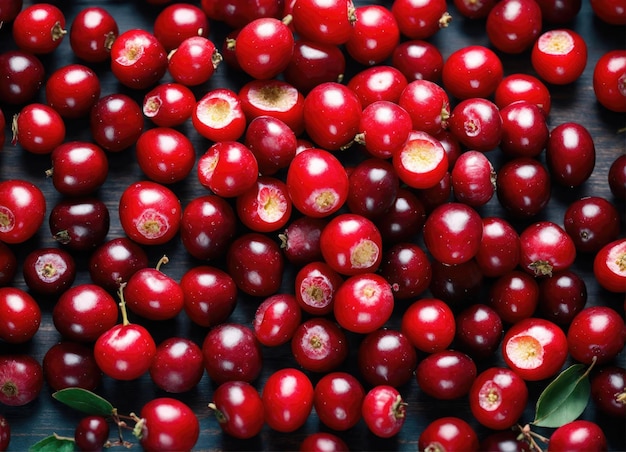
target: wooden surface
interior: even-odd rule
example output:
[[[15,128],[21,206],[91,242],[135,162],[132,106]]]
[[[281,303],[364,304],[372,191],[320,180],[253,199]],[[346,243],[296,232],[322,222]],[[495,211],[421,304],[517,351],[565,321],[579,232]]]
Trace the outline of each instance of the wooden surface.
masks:
[[[596,168],[590,179],[581,187],[571,190],[555,187],[549,205],[538,217],[561,223],[568,203],[585,195],[599,195],[614,200],[608,190],[607,175],[609,165],[625,148],[624,134],[617,131],[625,125],[625,115],[608,112],[595,101],[591,82],[593,66],[605,51],[626,47],[624,28],[606,25],[593,15],[586,0],[582,10],[569,26],[582,35],[588,44],[589,56],[585,73],[576,83],[561,87],[552,87],[552,112],[549,118],[550,128],[567,121],[577,121],[586,126],[594,138],[597,152]],[[408,404],[408,415],[403,431],[394,439],[380,440],[369,433],[362,421],[350,431],[337,433],[355,450],[416,450],[419,433],[434,418],[446,415],[460,416],[475,426],[481,438],[489,433],[472,419],[466,399],[448,402],[436,401],[423,394],[413,379],[401,392]],[[190,405],[198,416],[202,428],[196,450],[295,450],[306,434],[324,429],[313,411],[304,427],[292,434],[279,434],[266,427],[258,437],[248,441],[238,441],[223,435],[214,417],[207,408],[214,386],[205,375],[195,390],[177,397]],[[52,400],[50,388],[46,385],[37,400],[23,407],[0,407],[0,412],[7,416],[12,426],[11,450],[22,450],[54,432],[70,437],[81,415]],[[34,156],[10,144],[10,131],[7,125],[5,146],[0,154],[0,180],[18,177],[35,182],[45,193],[49,211],[60,198],[44,174],[50,163],[48,156]],[[143,0],[88,1],[84,0],[60,1],[54,2],[64,11],[69,25],[77,12],[87,6],[104,6],[115,16],[121,31],[136,27],[152,30],[152,23],[158,12],[158,8],[146,6]],[[124,235],[116,215],[120,192],[133,181],[144,178],[134,159],[133,148],[117,154],[110,154],[110,174],[99,194],[111,211],[110,239]],[[117,382],[105,377],[97,392],[112,402],[121,413],[138,412],[143,404],[152,398],[167,395],[155,387],[146,375],[132,382]],[[463,18],[450,6],[453,20],[449,28],[439,32],[431,41],[438,46],[445,58],[454,50],[470,44],[489,45],[482,21],[473,22]],[[28,353],[41,360],[48,348],[60,339],[51,321],[51,312],[55,301],[38,297],[44,315],[41,326],[33,341],[19,346],[0,345],[0,353],[21,352]],[[207,330],[193,324],[182,314],[174,320],[158,323],[147,323],[135,317],[131,319],[149,327],[158,342],[172,335],[187,336],[201,344]],[[165,246],[146,249],[153,264],[165,252],[171,261],[163,270],[178,280],[186,270],[201,263],[190,258],[177,238]],[[608,304],[621,311],[623,296],[608,293],[597,286],[591,271],[592,256],[579,255],[573,269],[585,278],[588,290],[588,305]],[[591,403],[582,417],[597,421],[605,430],[612,450],[626,450],[623,422],[596,413]],[[269,374],[280,367],[296,366],[287,345],[272,349],[264,348],[264,370],[255,385],[260,389]],[[67,38],[53,54],[42,57],[48,75],[58,67],[76,61]],[[131,92],[116,82],[106,64],[92,66],[101,75],[102,95],[118,92],[128,93],[140,102],[144,92]],[[236,87],[244,80],[222,65],[209,83],[194,90],[197,96],[216,86]],[[14,248],[21,262],[27,252],[38,247],[55,246],[46,221],[35,238]],[[206,193],[192,172],[189,178],[173,187],[184,205],[197,196]],[[258,300],[241,296],[230,320],[250,325]],[[528,52],[517,56],[501,55],[506,74],[532,71]],[[67,139],[91,140],[87,120],[67,121]],[[191,138],[199,156],[211,144],[199,136],[189,122],[178,128]],[[341,370],[356,372],[356,350],[361,336],[348,334],[352,352]],[[521,421],[532,421],[534,401],[547,382],[529,384],[532,398]],[[5,25],[0,31],[0,51],[12,49],[11,27]],[[87,255],[78,256],[79,268],[76,284],[90,281],[86,269]],[[495,199],[479,210],[482,215],[505,215]],[[220,24],[212,24],[212,36],[219,47],[227,28]],[[292,291],[293,269],[287,269],[281,291]],[[498,150],[489,154],[497,170],[503,161]],[[399,307],[387,326],[398,328],[401,311]],[[0,105],[8,119],[16,112],[17,107]],[[15,286],[25,288],[20,269],[14,282]],[[502,360],[495,355],[491,362],[480,364],[479,369]],[[625,367],[625,357],[622,352],[617,363]],[[521,231],[525,224],[517,222],[515,226]],[[360,67],[352,66],[348,72],[354,73]],[[620,211],[624,213],[624,204],[617,203]],[[313,383],[320,377],[310,373]],[[134,441],[129,432],[124,438]],[[379,2],[390,7],[391,1]],[[42,92],[37,100],[44,100]]]

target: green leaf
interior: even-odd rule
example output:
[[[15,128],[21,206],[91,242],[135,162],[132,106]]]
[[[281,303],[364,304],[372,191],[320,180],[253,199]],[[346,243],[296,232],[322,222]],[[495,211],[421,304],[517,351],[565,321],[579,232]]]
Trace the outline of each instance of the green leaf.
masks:
[[[41,440],[35,444],[29,447],[29,452],[73,452],[75,448],[74,440],[70,438],[66,438],[58,436],[55,434],[45,438]]]
[[[80,388],[65,388],[52,394],[53,398],[77,410],[93,415],[100,415],[105,416],[112,415],[115,409],[112,404],[100,396],[90,391]]]
[[[557,428],[576,419],[582,414],[588,403],[590,395],[590,383],[588,377],[589,370],[582,364],[574,364],[559,374],[544,390],[539,397],[536,406],[535,420],[531,424],[543,427]]]

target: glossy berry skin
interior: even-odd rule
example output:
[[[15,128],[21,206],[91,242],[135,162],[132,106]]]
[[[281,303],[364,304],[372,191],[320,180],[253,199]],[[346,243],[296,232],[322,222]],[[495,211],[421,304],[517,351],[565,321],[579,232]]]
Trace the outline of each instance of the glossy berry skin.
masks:
[[[422,131],[434,136],[446,128],[448,124],[447,121],[450,115],[450,103],[448,95],[441,86],[434,82],[427,80],[418,79],[408,83],[401,93],[398,102],[399,105],[405,109],[411,118],[413,129],[418,131]]]
[[[265,424],[263,403],[260,395],[256,388],[249,383],[242,381],[230,381],[220,384],[213,393],[213,400],[209,406],[215,414],[217,420],[222,431],[235,438],[240,439],[249,439],[259,434]]]
[[[476,377],[468,395],[471,412],[478,422],[485,427],[496,430],[504,430],[514,425],[522,415],[528,399],[528,389],[524,380],[516,373],[510,369],[502,367],[489,367]]]
[[[48,219],[50,231],[54,239],[68,249],[74,251],[86,251],[91,250],[102,244],[105,240],[110,227],[110,216],[108,208],[103,201],[95,197],[75,198],[63,199],[53,206]]]
[[[266,422],[269,427],[274,430],[287,433],[292,432],[303,426],[307,420],[313,408],[314,394],[314,387],[308,376],[298,369],[286,367],[275,371],[268,376],[262,391],[262,399]]]
[[[478,45],[470,45],[454,51],[445,61],[442,72],[442,78],[443,86],[450,94],[458,99],[479,98],[486,98],[493,94],[503,77],[503,71],[502,62],[495,52],[486,47]],[[475,79],[479,83],[474,83]]]
[[[531,56],[531,62],[532,66],[542,80],[552,84],[561,85],[572,83],[578,79],[583,72],[587,63],[587,46],[583,38],[577,33],[569,29],[556,29],[546,31],[539,36],[532,47]]]
[[[180,201],[174,192],[162,184],[150,181],[140,181],[132,184],[125,189],[120,198],[119,209],[120,222],[126,234],[133,240],[142,245],[151,245],[163,244],[169,241],[177,234],[180,227],[182,212]]]
[[[539,285],[539,302],[538,304],[541,316],[563,327],[568,326],[576,315],[585,307],[588,298],[587,291],[587,286],[584,279],[576,273],[570,270],[555,273],[552,277],[540,280]]]
[[[399,177],[400,181],[412,188],[423,189],[431,188],[437,185],[446,175],[449,165],[447,153],[440,141],[428,133],[420,131],[410,132],[409,137],[402,147],[397,150],[392,157],[392,163]]]
[[[492,198],[495,193],[495,181],[496,175],[492,165],[485,155],[481,152],[473,150],[468,150],[460,155],[457,159],[451,172],[452,183],[452,187],[454,195],[457,200],[470,206],[477,207],[485,204]]]
[[[444,264],[436,260],[432,260],[432,277],[429,286],[429,290],[433,296],[444,301],[455,309],[465,307],[470,303],[479,299],[481,288],[485,279],[474,259],[470,259],[469,261],[459,264],[452,265]]]
[[[608,174],[608,182],[611,193],[617,199],[626,199],[626,155],[622,154],[614,159],[610,166]]]
[[[142,103],[142,109],[144,116],[148,118],[156,125],[160,127],[174,127],[182,124],[191,117],[194,108],[196,104],[196,99],[194,94],[190,88],[178,83],[161,83],[146,93]]]
[[[184,451],[192,451],[198,439],[200,431],[198,418],[191,408],[182,401],[168,397],[160,397],[147,402],[142,408],[140,414],[141,421],[140,437],[139,441],[144,450],[159,451],[175,450]]]
[[[333,309],[334,315],[338,323],[345,329],[352,332],[366,334],[382,327],[391,316],[394,305],[393,293],[389,284],[383,277],[375,273],[360,273],[350,277],[343,282],[336,292]]]
[[[626,24],[626,12],[618,0],[592,0],[590,3],[594,13],[599,19],[608,24],[617,25],[622,25]]]
[[[38,57],[27,52],[19,50],[10,50],[0,54],[0,75],[3,79],[9,81],[0,86],[0,100],[8,104],[17,105],[21,105],[33,100],[39,88],[43,85],[45,74],[44,66]]]
[[[408,83],[407,79],[400,70],[392,66],[382,64],[363,69],[354,75],[347,83],[347,87],[355,93],[361,102],[363,109],[375,101],[387,100],[386,101],[397,103],[402,92]]]
[[[358,131],[362,108],[361,102],[353,91],[344,85],[336,82],[326,82],[315,87],[305,96],[303,109],[305,129],[310,139],[320,147],[329,151],[336,151],[349,144],[353,139]]]
[[[607,450],[607,443],[605,435],[601,427],[595,422],[579,419],[563,425],[555,430],[549,438],[548,451],[568,450],[571,451],[602,451]]]
[[[128,148],[136,142],[143,130],[144,125],[142,111],[137,102],[128,95],[120,93],[113,93],[100,98],[94,105],[90,113],[90,127],[93,138],[96,143],[107,151],[114,152],[119,152]]]
[[[597,253],[594,259],[593,268],[594,275],[600,286],[609,291],[619,293],[626,292],[626,269],[624,263],[626,259],[626,239],[616,239],[602,247]]]
[[[347,200],[349,188],[349,178],[339,159],[325,149],[312,148],[299,153],[294,158],[287,171],[286,182],[294,207],[307,216],[318,218],[326,217],[338,211]]]
[[[325,2],[318,0],[303,0],[295,3],[292,13],[293,17],[293,24],[295,32],[303,39],[326,44],[339,45],[346,43],[352,35],[353,29],[353,22],[356,20],[354,16],[354,6],[351,0],[334,0],[330,2]]]
[[[400,40],[400,33],[397,21],[389,9],[379,5],[364,5],[356,8],[355,13],[356,20],[353,26],[353,32],[346,44],[346,50],[353,59],[361,64],[369,65],[370,66],[381,63],[391,56],[393,50]]]
[[[112,44],[119,34],[119,30],[118,25],[115,19],[106,9],[96,6],[90,6],[80,10],[75,17],[71,25],[69,35],[70,45],[75,55],[79,58],[87,62],[94,63],[99,63],[107,61],[110,57],[110,52]]]
[[[156,344],[150,332],[143,325],[127,323],[118,323],[97,338],[94,347],[94,355],[99,368],[108,376],[114,379],[127,381],[137,379],[148,371],[156,352]]]
[[[283,121],[270,115],[255,116],[249,123],[244,138],[244,143],[252,152],[256,158],[260,174],[267,176],[273,175],[290,164],[296,153],[297,141],[296,135],[292,129]]]
[[[384,253],[379,272],[390,283],[396,299],[407,299],[415,297],[421,294],[428,288],[432,278],[432,267],[430,259],[423,249],[419,245],[412,243],[400,242],[389,247]]]
[[[110,431],[110,428],[106,418],[101,416],[93,415],[82,418],[76,426],[74,434],[74,440],[77,448],[82,451],[97,451],[101,450],[108,439]]]
[[[591,397],[597,408],[606,414],[620,418],[626,417],[626,407],[620,400],[620,394],[624,393],[626,378],[626,369],[615,365],[607,365],[599,369],[590,376],[591,388]]]
[[[135,145],[135,152],[138,165],[148,178],[158,183],[165,184],[170,184],[182,181],[190,174],[195,162],[196,156],[193,144],[187,136],[175,129],[157,127],[145,131],[140,135]]]
[[[31,340],[35,335],[39,329],[42,317],[41,310],[35,299],[27,292],[16,287],[2,287],[0,290],[0,304],[3,314],[1,322],[0,339],[11,344],[20,344]]]
[[[160,11],[154,22],[154,35],[168,52],[178,48],[185,39],[192,37],[208,37],[210,30],[210,25],[207,17],[203,10],[198,6],[187,4],[173,4],[167,6]]]
[[[519,235],[510,222],[505,219],[498,217],[482,217],[483,228],[483,232],[478,252],[475,257],[476,262],[482,273],[485,277],[499,277],[513,270],[517,267],[519,261],[520,247]]]
[[[521,73],[515,73],[504,77],[498,85],[494,94],[494,103],[501,109],[508,105],[518,101],[524,101],[532,103],[538,106],[547,117],[551,109],[551,95],[546,85],[539,79],[532,75]]]
[[[590,306],[579,312],[573,319],[567,332],[567,339],[570,356],[575,360],[588,365],[592,363],[595,358],[597,364],[606,364],[616,357],[624,349],[624,320],[615,310],[607,306]]]
[[[464,309],[456,315],[455,320],[456,325],[455,330],[455,346],[460,350],[465,352],[476,361],[482,361],[492,356],[500,344],[504,330],[501,318],[496,311],[487,305],[478,303],[470,306]]]
[[[541,10],[542,20],[548,23],[555,24],[565,24],[574,20],[580,11],[582,4],[582,0],[575,0],[565,3],[553,0],[539,0],[537,3]]]
[[[438,400],[449,400],[461,398],[467,394],[477,374],[476,366],[472,358],[465,354],[454,350],[442,350],[429,355],[419,362],[415,373],[418,385],[426,394]]]
[[[286,24],[279,20],[271,17],[257,18],[244,26],[237,35],[235,43],[235,55],[242,70],[255,79],[269,79],[274,78],[286,68],[293,54],[294,40],[293,34]]]
[[[198,384],[204,373],[204,366],[202,350],[196,343],[189,339],[181,337],[169,337],[157,345],[155,356],[149,368],[150,377],[156,386],[165,391],[171,393],[181,393],[192,390]]]
[[[497,187],[496,192],[500,204],[513,216],[517,218],[530,218],[542,211],[550,199],[551,195],[550,189],[551,185],[549,173],[541,163],[535,159],[524,157],[519,157],[508,161],[498,170],[496,182]]]
[[[357,142],[363,141],[366,149],[373,157],[378,157],[382,159],[386,159],[392,156],[393,154],[407,139],[412,127],[412,121],[410,116],[406,110],[399,105],[390,101],[375,101],[365,107],[362,112],[359,127],[359,133],[355,138]]]
[[[326,263],[334,270],[343,275],[353,275],[373,272],[377,270],[382,259],[382,238],[374,223],[365,217],[357,214],[345,213],[332,218],[323,229],[320,236],[320,249]]]
[[[58,69],[50,75],[45,86],[46,103],[53,108],[64,118],[76,118],[87,117],[91,108],[100,97],[101,89],[100,81],[96,73],[90,68],[81,64],[69,64]]]
[[[503,136],[503,122],[498,108],[494,103],[487,99],[478,97],[470,97],[463,100],[454,107],[448,122],[449,129],[453,136],[462,144],[468,148],[478,151],[485,152],[491,151],[499,145]]]
[[[345,333],[335,322],[323,317],[312,317],[298,325],[291,338],[291,350],[296,361],[304,370],[322,373],[326,373],[336,369],[347,358],[349,350]]]
[[[239,218],[244,225],[254,231],[259,232],[270,232],[278,230],[284,227],[290,219],[292,211],[292,204],[286,184],[280,179],[270,176],[259,176],[256,181],[256,184],[248,190],[237,197],[236,204],[236,208]]]
[[[12,32],[14,41],[21,50],[35,54],[48,54],[54,51],[61,43],[67,31],[65,29],[65,17],[62,11],[57,7],[51,4],[43,3],[28,6],[20,11],[13,21],[13,25]]]
[[[516,269],[501,276],[495,280],[489,291],[489,306],[495,310],[504,322],[514,324],[524,319],[531,317],[538,305],[539,299],[539,288],[537,279],[533,274]]]
[[[391,10],[398,23],[398,26],[402,35],[410,39],[417,39],[424,40],[433,36],[442,28],[446,27],[451,18],[446,9],[446,2],[442,0],[435,0],[424,2],[418,2],[411,0],[395,0],[391,6]]]
[[[17,179],[11,179],[0,182],[0,240],[8,244],[22,243],[34,236],[42,224],[46,214],[46,200],[41,190],[35,185],[25,180]]]
[[[445,416],[430,422],[421,433],[418,439],[418,446],[419,450],[427,450],[440,447],[447,451],[475,451],[479,450],[479,443],[478,436],[468,422],[458,417],[452,416]]]
[[[84,141],[70,141],[57,146],[50,155],[52,166],[46,173],[51,179],[55,189],[64,196],[84,196],[91,195],[105,183],[109,169],[108,157],[102,148],[96,144]]]
[[[517,101],[500,108],[500,115],[502,119],[502,135],[500,143],[500,149],[507,155],[511,157],[536,157],[540,155],[547,143],[550,135],[543,110],[537,105],[531,102],[525,101]]]
[[[113,296],[99,286],[92,284],[79,284],[71,287],[61,294],[52,312],[53,324],[58,331],[65,339],[81,342],[93,342],[102,334],[117,324],[118,314],[118,306]]]
[[[306,94],[319,84],[327,82],[336,82],[344,75],[346,66],[346,59],[340,48],[332,44],[327,44],[299,39],[295,39],[294,47],[292,56],[287,66],[283,72],[284,79],[295,88],[304,94]]]
[[[248,147],[236,141],[220,141],[213,144],[198,160],[197,169],[198,178],[201,185],[218,195],[227,198],[239,196],[253,187],[258,180],[258,164],[254,155]]]
[[[18,353],[0,355],[0,402],[9,406],[23,406],[35,400],[40,394],[44,384],[44,379],[42,366],[39,361],[30,355]]]
[[[483,228],[480,216],[474,209],[462,203],[450,202],[435,208],[427,218],[423,232],[425,244],[427,248],[436,260],[449,265],[467,262],[477,254],[479,247]]]
[[[289,262],[298,267],[308,264],[314,261],[318,261],[322,259],[321,251],[319,245],[319,240],[321,232],[328,220],[321,218],[303,217],[293,219],[286,227],[280,236],[281,242],[281,247],[286,258]]]
[[[574,242],[564,229],[557,224],[549,221],[539,221],[525,228],[520,235],[520,266],[526,271],[537,276],[549,276],[554,272],[564,270],[570,267],[576,256],[576,250]]]
[[[72,341],[62,341],[55,344],[48,349],[43,357],[42,366],[46,383],[55,391],[71,387],[76,387],[92,391],[96,389],[101,382],[102,378],[102,372],[98,367],[95,360],[92,348],[88,345]]]
[[[262,356],[260,344],[256,338],[252,329],[244,325],[232,323],[223,323],[210,330],[205,337],[202,346],[205,368],[210,379],[219,384],[228,381],[236,380],[250,382],[254,381],[260,374],[262,367]]]
[[[594,67],[593,78],[593,84],[594,92],[599,103],[609,110],[616,112],[626,112],[626,90],[624,90],[624,79],[626,71],[626,52],[619,50],[613,50],[604,54],[599,58]]]
[[[261,344],[269,347],[281,345],[291,340],[301,324],[302,312],[295,296],[291,294],[275,294],[264,299],[256,310],[253,325],[255,336]]]
[[[36,293],[51,295],[57,295],[72,285],[76,276],[76,265],[75,260],[70,253],[60,248],[41,248],[31,251],[25,258],[22,269],[24,280],[29,289]]]
[[[399,43],[394,49],[392,55],[392,66],[396,68],[410,81],[421,79],[436,82],[440,81],[444,60],[440,50],[433,44],[427,41],[421,40],[410,40]]]
[[[560,184],[567,187],[576,187],[584,183],[591,175],[595,166],[596,152],[593,138],[585,126],[574,122],[565,122],[552,129],[546,147],[546,159],[549,171],[555,181]]]
[[[299,450],[302,452],[345,452],[349,451],[347,444],[338,436],[333,433],[325,432],[314,432],[307,435],[301,443]]]
[[[218,268],[206,265],[200,265],[189,269],[182,275],[180,282],[184,295],[184,309],[186,314],[195,324],[205,327],[211,327],[225,321],[235,308],[237,300],[237,287],[232,277],[224,271]]]
[[[49,154],[64,141],[66,133],[66,128],[63,119],[57,111],[48,105],[39,103],[32,103],[23,107],[14,119],[13,128],[14,132],[13,141],[14,144],[19,143],[23,149],[34,154]]]
[[[521,0],[504,0],[504,1],[496,3],[487,16],[486,27],[487,36],[494,47],[503,52],[513,54],[518,54],[530,48],[540,33],[542,28],[542,14],[540,6],[535,1]]]
[[[427,353],[433,353],[444,350],[450,346],[455,336],[456,326],[454,315],[452,310],[444,301],[434,298],[421,298],[408,306],[401,318],[401,331],[411,342],[418,350]]]
[[[325,262],[321,260],[316,260],[306,264],[297,271],[295,278],[295,294],[296,300],[302,310],[308,313],[316,315],[325,315],[332,312],[334,305],[335,294],[345,279]]]
[[[567,357],[567,340],[564,332],[559,326],[552,322],[541,318],[532,317],[520,321],[507,330],[502,343],[502,352],[506,365],[527,381],[533,381],[544,380],[554,376],[560,371]]]
[[[121,33],[114,41],[111,47],[111,70],[117,79],[125,86],[132,89],[143,89],[150,88],[162,78],[167,69],[167,55],[164,47],[153,34],[141,29],[131,29]]]
[[[7,23],[12,22],[18,14],[23,8],[23,0],[18,0],[14,1],[8,0],[2,2],[0,6],[0,21]],[[8,426],[8,422],[4,418],[3,424]],[[6,444],[2,443],[6,446],[1,449],[5,449],[8,444],[8,439]]]
[[[406,336],[397,330],[382,328],[366,335],[359,346],[357,363],[361,376],[372,386],[387,385],[397,388],[409,382],[417,364],[417,354],[412,344]]]
[[[389,438],[398,434],[401,430],[405,422],[406,416],[406,405],[400,393],[396,388],[386,385],[378,385],[369,390],[363,399],[362,406],[362,417],[370,432],[381,438]]]
[[[416,231],[420,231],[426,219],[426,208],[424,204],[418,197],[414,191],[404,187],[400,187],[397,192],[396,198],[389,209],[382,215],[374,219],[374,222],[381,233],[384,244],[396,244],[402,242],[410,242],[415,235]]]
[[[118,237],[107,241],[95,249],[92,253],[89,260],[88,265],[89,274],[93,282],[101,286],[107,290],[114,292],[118,290],[121,283],[127,282],[131,275],[140,269],[148,266],[148,258],[144,249],[127,237]]]
[[[344,431],[356,425],[361,418],[361,408],[365,394],[365,390],[357,378],[350,374],[345,372],[332,372],[324,375],[316,384],[314,390],[314,408],[322,423],[333,430],[338,431]]]
[[[577,250],[581,252],[596,252],[605,245],[617,239],[619,235],[620,221],[619,212],[613,203],[604,198],[597,196],[589,196],[578,199],[572,202],[565,212],[563,224],[565,230],[573,240]]]

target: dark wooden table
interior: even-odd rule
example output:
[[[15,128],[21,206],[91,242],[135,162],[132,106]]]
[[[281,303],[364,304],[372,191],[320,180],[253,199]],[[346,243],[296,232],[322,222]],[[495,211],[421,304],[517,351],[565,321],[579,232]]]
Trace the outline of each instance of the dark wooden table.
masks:
[[[597,154],[596,167],[591,177],[583,186],[573,189],[554,187],[550,204],[538,217],[562,223],[565,210],[570,202],[585,195],[599,195],[615,201],[622,214],[625,206],[612,197],[607,185],[607,172],[612,161],[625,150],[624,134],[617,131],[626,125],[625,116],[607,111],[596,102],[591,83],[594,65],[600,56],[608,50],[624,48],[626,44],[625,28],[607,25],[594,16],[588,3],[584,0],[582,9],[574,21],[567,25],[585,37],[589,52],[587,67],[581,78],[569,86],[552,86],[552,111],[549,118],[550,128],[567,121],[577,121],[586,126],[594,138]],[[408,405],[408,415],[403,431],[395,438],[382,440],[369,433],[363,422],[349,431],[337,433],[355,450],[415,450],[420,432],[431,420],[444,415],[460,416],[474,425],[481,438],[490,433],[473,421],[466,399],[447,402],[437,401],[422,393],[413,381],[400,389]],[[294,450],[308,433],[326,429],[313,412],[304,427],[291,434],[279,434],[266,427],[258,437],[247,441],[238,441],[222,434],[217,422],[207,407],[215,387],[205,374],[197,388],[178,397],[191,406],[199,418],[201,430],[196,450]],[[81,415],[51,399],[51,388],[46,385],[37,400],[23,407],[0,407],[0,412],[8,418],[12,427],[10,450],[22,450],[54,432],[71,437]],[[43,172],[50,166],[49,156],[33,156],[10,144],[10,131],[7,125],[7,137],[0,155],[0,179],[21,178],[32,181],[44,191],[49,210],[61,199]],[[69,25],[80,10],[88,6],[103,6],[111,12],[118,22],[120,31],[138,27],[150,30],[159,8],[147,6],[143,0],[53,1],[64,11]],[[117,214],[119,195],[131,182],[144,178],[134,159],[133,148],[110,156],[110,175],[99,193],[112,214],[108,239],[124,235]],[[144,403],[156,397],[168,395],[154,386],[148,375],[134,381],[118,382],[105,377],[97,392],[112,402],[121,413],[138,412]],[[484,29],[484,21],[470,21],[460,16],[449,1],[453,22],[430,40],[438,46],[445,58],[457,49],[470,44],[489,45]],[[54,300],[39,298],[43,316],[40,330],[30,342],[17,346],[0,345],[0,353],[24,352],[41,360],[49,347],[61,339],[50,320]],[[579,255],[572,269],[585,278],[588,291],[588,305],[609,305],[622,312],[623,295],[611,294],[601,289],[594,280],[591,268],[592,256]],[[146,249],[153,264],[164,253],[171,257],[165,271],[178,280],[190,267],[201,264],[189,256],[177,238],[167,245]],[[201,344],[207,330],[196,326],[182,314],[173,320],[159,323],[146,323],[158,342],[172,335],[186,336]],[[624,421],[598,414],[591,403],[581,417],[598,422],[605,429],[611,450],[626,450]],[[272,349],[264,348],[264,370],[255,385],[261,390],[268,375],[278,368],[296,365],[291,355],[289,345]],[[41,57],[47,74],[64,65],[77,61],[70,50],[69,39],[65,40],[53,54]],[[232,73],[223,64],[207,84],[195,89],[196,95],[218,86],[237,88],[244,79]],[[92,66],[101,75],[102,95],[123,91],[141,102],[143,93],[129,91],[118,83],[105,64]],[[27,252],[39,247],[55,246],[46,221],[35,238],[15,248],[20,264]],[[207,193],[193,174],[173,188],[185,205],[196,196]],[[259,301],[242,295],[230,320],[250,325]],[[521,72],[533,73],[528,52],[520,55],[501,55],[506,74]],[[67,139],[91,140],[87,120],[67,121]],[[211,143],[200,137],[189,122],[178,128],[190,137],[199,156]],[[547,382],[529,384],[531,398],[521,421],[532,421],[535,400]],[[356,350],[361,336],[349,335],[351,353],[341,369],[356,373]],[[12,50],[11,25],[5,25],[0,31],[0,51]],[[75,284],[90,282],[86,268],[87,256],[78,256],[79,270]],[[506,215],[495,198],[480,210],[481,215]],[[212,24],[212,37],[219,46],[228,29],[223,24]],[[281,291],[292,291],[293,270],[287,269]],[[15,106],[0,105],[8,120],[19,109]],[[503,161],[498,150],[489,154],[497,170]],[[479,369],[503,362],[497,354],[492,361],[480,364]],[[398,328],[400,313],[396,313],[387,326]],[[26,288],[19,270],[13,285]],[[626,367],[626,356],[622,352],[616,364]],[[520,232],[525,223],[513,222]],[[351,64],[349,74],[361,68]],[[320,376],[310,374],[314,383]],[[385,5],[390,6],[392,1],[379,1]],[[43,91],[36,100],[44,101]],[[128,433],[124,438],[135,441]]]

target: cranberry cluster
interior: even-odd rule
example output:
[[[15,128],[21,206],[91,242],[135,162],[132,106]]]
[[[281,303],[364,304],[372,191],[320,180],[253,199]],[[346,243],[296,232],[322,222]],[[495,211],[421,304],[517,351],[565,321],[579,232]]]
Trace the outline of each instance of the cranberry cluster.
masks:
[[[0,137],[4,146],[0,171],[0,403],[0,451],[8,447],[11,429],[25,437],[34,421],[11,409],[40,403],[50,416],[62,409],[46,393],[74,387],[101,394],[131,415],[79,414],[66,435],[81,451],[128,443],[110,438],[111,431],[131,429],[145,450],[189,450],[221,443],[224,448],[282,448],[306,450],[398,449],[408,444],[421,450],[525,450],[539,441],[527,424],[541,390],[572,362],[590,366],[591,403],[581,418],[548,429],[548,450],[599,450],[623,447],[618,432],[602,423],[626,416],[625,374],[626,244],[623,213],[626,196],[626,157],[622,142],[606,133],[623,125],[626,108],[626,48],[615,40],[626,27],[626,12],[619,1],[493,0],[397,0],[374,3],[345,0],[204,0],[194,3],[142,0],[125,4],[40,3],[0,0]],[[208,438],[207,422],[219,424],[224,439]]]

